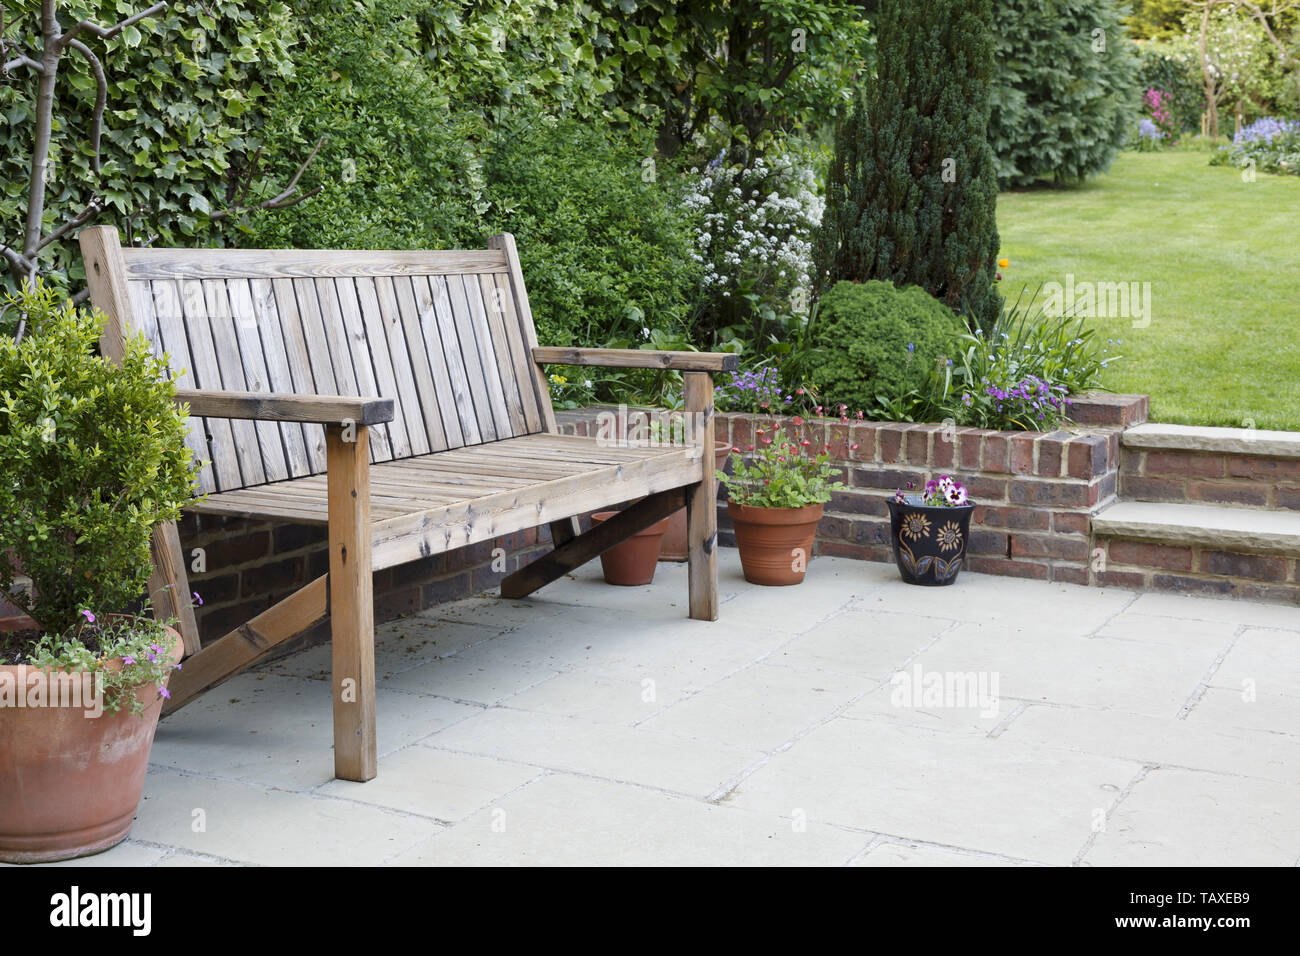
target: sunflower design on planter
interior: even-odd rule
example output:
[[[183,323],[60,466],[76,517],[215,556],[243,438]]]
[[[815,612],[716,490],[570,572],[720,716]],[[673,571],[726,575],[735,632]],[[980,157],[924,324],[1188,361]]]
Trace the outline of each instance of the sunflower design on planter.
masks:
[[[926,536],[929,532],[930,526],[928,518],[919,513],[913,513],[906,516],[903,521],[902,532],[903,536],[915,540]]]
[[[927,481],[922,492],[909,494],[899,490],[888,504],[891,520],[891,533],[894,555],[902,578],[906,583],[932,586],[953,584],[965,558],[969,525],[974,506],[961,483],[946,474],[938,478]]]
[[[950,521],[939,528],[936,537],[940,550],[945,551],[959,550],[962,543],[962,533],[957,523]]]

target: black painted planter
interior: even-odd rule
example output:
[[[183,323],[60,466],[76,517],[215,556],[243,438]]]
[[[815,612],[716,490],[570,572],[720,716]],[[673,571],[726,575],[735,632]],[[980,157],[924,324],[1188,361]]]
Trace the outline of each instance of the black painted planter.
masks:
[[[919,504],[919,496],[907,496],[907,502],[888,500],[891,522],[891,539],[896,563],[904,583],[926,586],[946,586],[955,582],[966,554],[970,520],[974,507],[972,503],[954,507],[936,507]]]

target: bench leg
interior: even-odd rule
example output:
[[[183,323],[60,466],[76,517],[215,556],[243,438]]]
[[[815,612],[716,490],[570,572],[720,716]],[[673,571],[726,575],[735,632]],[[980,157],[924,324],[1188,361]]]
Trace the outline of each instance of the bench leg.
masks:
[[[699,444],[703,474],[702,481],[686,489],[689,615],[692,619],[713,621],[718,619],[717,568],[717,504],[714,450],[715,423],[714,418],[712,376],[707,373],[689,372],[684,374],[684,404],[688,414],[695,416],[693,427],[695,441]]]
[[[326,428],[329,538],[329,590],[331,627],[335,776],[341,779],[366,782],[377,774],[375,697],[373,596],[372,589],[368,428],[358,425],[345,429],[335,425]]]

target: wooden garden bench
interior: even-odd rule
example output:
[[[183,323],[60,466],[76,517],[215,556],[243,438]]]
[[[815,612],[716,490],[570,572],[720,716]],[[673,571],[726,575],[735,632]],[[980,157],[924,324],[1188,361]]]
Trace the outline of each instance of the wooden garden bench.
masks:
[[[123,336],[142,332],[156,354],[164,355],[191,414],[188,447],[203,465],[193,511],[328,526],[329,572],[225,636],[200,649],[184,555],[174,524],[154,533],[155,572],[150,586],[157,615],[177,618],[188,658],[172,679],[170,712],[328,616],[332,642],[335,774],[359,782],[377,774],[372,572],[548,523],[555,549],[503,579],[502,597],[523,597],[683,506],[689,510],[689,617],[716,620],[716,514],[713,445],[712,373],[736,368],[734,354],[539,347],[514,241],[509,234],[494,236],[486,250],[387,252],[122,248],[112,227],[93,227],[79,234],[92,303],[108,316],[100,346],[106,356],[121,359]],[[641,447],[558,433],[543,364],[675,369],[684,372],[686,408],[695,425],[690,445]],[[575,516],[639,498],[617,517],[581,534]]]

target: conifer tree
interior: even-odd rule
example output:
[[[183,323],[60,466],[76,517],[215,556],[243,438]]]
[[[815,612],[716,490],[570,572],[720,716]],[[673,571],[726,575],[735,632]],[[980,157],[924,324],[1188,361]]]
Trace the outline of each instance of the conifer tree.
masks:
[[[877,18],[877,78],[861,95],[852,116],[837,130],[834,159],[828,182],[827,204],[817,244],[817,280],[823,290],[838,280],[890,280],[897,286],[917,285],[987,329],[1002,307],[994,282],[999,240],[996,225],[997,178],[987,135],[994,68],[991,0],[884,0]]]

